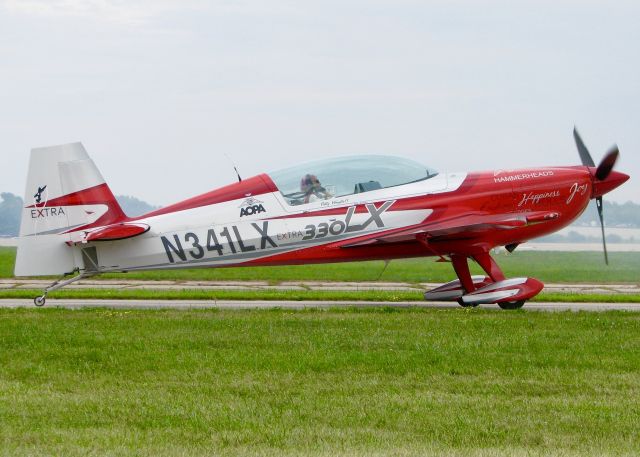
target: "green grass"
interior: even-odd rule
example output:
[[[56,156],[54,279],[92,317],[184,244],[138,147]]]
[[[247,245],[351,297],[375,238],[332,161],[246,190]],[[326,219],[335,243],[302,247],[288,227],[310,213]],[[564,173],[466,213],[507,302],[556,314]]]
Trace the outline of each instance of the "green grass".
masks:
[[[5,278],[9,278],[13,277],[13,273],[15,261],[16,248],[10,247],[0,247],[0,277]]]
[[[384,263],[380,261],[275,267],[253,267],[157,271],[102,275],[101,278],[115,278],[161,280],[264,280],[272,282],[325,280],[330,281],[381,281],[417,283],[422,282],[447,282],[455,277],[450,263],[437,263],[433,258],[393,260],[383,274]],[[630,253],[620,252],[610,253],[610,266],[605,266],[601,252],[581,252],[571,253],[516,251],[512,254],[501,254],[494,256],[507,276],[531,276],[547,282],[596,283],[640,283],[640,253]],[[15,248],[0,248],[0,277],[12,278]],[[474,263],[471,268],[476,275],[482,272]]]
[[[65,289],[48,294],[48,298],[67,299],[126,299],[149,300],[282,300],[300,301],[304,300],[327,301],[387,301],[391,302],[412,301],[420,302],[424,301],[423,292],[417,289],[413,291],[378,291],[374,290],[352,291],[279,290],[214,290],[194,289],[172,290],[137,289]],[[532,300],[539,302],[589,302],[612,303],[618,302],[633,303],[640,303],[640,294],[594,294],[543,292]],[[43,293],[41,289],[0,289],[0,299],[18,298],[31,299]]]
[[[192,455],[287,455],[530,455],[638,455],[640,451],[640,315],[633,313],[510,313],[476,310],[400,310],[387,309],[308,311],[144,311],[21,309],[0,311],[0,455]]]

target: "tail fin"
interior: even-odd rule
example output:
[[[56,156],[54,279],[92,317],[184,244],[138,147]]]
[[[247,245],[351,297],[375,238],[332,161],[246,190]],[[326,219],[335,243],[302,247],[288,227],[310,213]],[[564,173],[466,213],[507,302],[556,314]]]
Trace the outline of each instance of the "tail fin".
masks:
[[[30,159],[15,269],[15,276],[27,276],[50,275],[67,273],[79,268],[82,262],[75,250],[66,245],[71,232],[105,225],[125,220],[126,217],[93,161],[89,157],[81,143],[72,143],[64,145],[32,149]]]

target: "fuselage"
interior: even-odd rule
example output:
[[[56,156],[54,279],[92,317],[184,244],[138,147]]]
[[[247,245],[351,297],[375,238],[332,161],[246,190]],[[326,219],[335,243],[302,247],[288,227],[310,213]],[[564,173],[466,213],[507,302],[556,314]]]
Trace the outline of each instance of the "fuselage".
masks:
[[[101,271],[114,271],[151,269],[296,264],[446,255],[519,243],[551,233],[569,224],[584,211],[592,195],[592,175],[587,167],[552,167],[467,173],[443,173],[425,180],[291,206],[268,175],[262,174],[131,220],[152,227],[147,233],[130,239],[94,243]],[[440,221],[495,215],[525,217],[530,214],[553,215],[536,222],[504,230],[450,236],[425,243],[414,239],[344,248],[344,242],[420,224],[436,224]]]

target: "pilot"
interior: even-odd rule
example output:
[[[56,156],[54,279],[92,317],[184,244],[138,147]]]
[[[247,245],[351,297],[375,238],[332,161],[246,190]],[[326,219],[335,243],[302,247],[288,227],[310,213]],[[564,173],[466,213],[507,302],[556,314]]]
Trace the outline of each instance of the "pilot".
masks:
[[[304,194],[304,203],[309,203],[317,201],[323,199],[327,199],[333,197],[320,183],[320,182],[316,176],[311,174],[306,174],[301,180],[300,186],[301,190]]]

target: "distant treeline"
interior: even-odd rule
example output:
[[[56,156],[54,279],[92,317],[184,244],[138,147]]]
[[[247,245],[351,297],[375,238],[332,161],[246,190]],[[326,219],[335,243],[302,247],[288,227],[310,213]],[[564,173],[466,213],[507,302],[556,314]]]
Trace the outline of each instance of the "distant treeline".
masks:
[[[640,228],[640,204],[629,202],[622,204],[605,201],[604,206],[605,221],[608,227],[625,227]],[[11,193],[1,193],[0,210],[0,236],[17,236],[20,222],[20,212],[23,205],[22,198]],[[117,196],[116,198],[127,215],[133,217],[144,214],[158,208],[131,196]],[[595,204],[590,204],[586,211],[574,224],[578,225],[593,226],[599,225],[598,217]]]
[[[609,202],[605,200],[603,213],[607,227],[627,227],[640,228],[640,205],[629,201],[623,204],[619,204],[614,202]],[[600,225],[596,207],[592,202],[578,220],[573,225],[585,225],[598,226]]]
[[[21,209],[23,206],[23,202],[22,198],[11,193],[1,193],[0,210],[0,236],[17,236],[19,230]],[[135,217],[146,213],[158,208],[158,206],[154,206],[131,196],[115,196],[123,210],[128,216]]]
[[[602,236],[585,235],[572,230],[565,234],[555,233],[536,239],[537,242],[558,243],[602,243]],[[607,243],[636,243],[640,242],[640,239],[633,236],[626,237],[624,238],[617,234],[606,233],[606,239]]]

